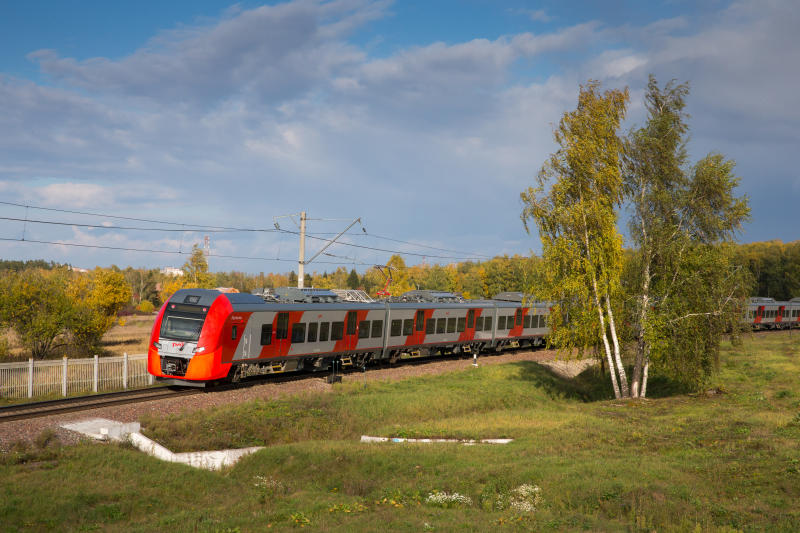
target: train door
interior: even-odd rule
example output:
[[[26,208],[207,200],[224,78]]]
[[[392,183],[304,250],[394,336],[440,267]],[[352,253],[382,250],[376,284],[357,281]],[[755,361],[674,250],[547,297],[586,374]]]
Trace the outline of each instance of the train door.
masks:
[[[242,358],[250,358],[258,356],[253,353],[253,349],[251,341],[251,333],[250,328],[242,327],[241,332]]]
[[[348,352],[356,349],[358,341],[358,317],[356,311],[348,311],[346,317],[344,337],[345,343],[345,348]]]
[[[274,353],[277,355],[287,355],[290,347],[289,330],[289,312],[278,312],[275,322],[274,335]]]
[[[763,316],[764,310],[764,306],[757,306],[756,314],[754,322],[756,324],[761,324]]]
[[[775,322],[778,327],[782,327],[783,318],[785,315],[785,306],[779,306],[778,308],[776,317]]]

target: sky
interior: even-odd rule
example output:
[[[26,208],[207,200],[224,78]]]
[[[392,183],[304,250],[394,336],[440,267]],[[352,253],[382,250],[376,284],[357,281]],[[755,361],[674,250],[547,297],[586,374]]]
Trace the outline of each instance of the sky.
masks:
[[[46,259],[86,268],[111,265],[156,268],[182,265],[193,245],[209,235],[211,271],[286,272],[298,266],[297,215],[304,210],[308,217],[307,259],[356,219],[350,230],[306,267],[307,273],[383,264],[397,251],[409,264],[480,260],[499,255],[541,253],[538,234],[527,235],[520,220],[520,192],[533,185],[538,171],[555,146],[552,133],[562,114],[575,108],[579,86],[594,78],[606,88],[629,88],[631,96],[624,131],[644,123],[643,95],[649,73],[661,81],[689,81],[690,158],[694,162],[713,150],[735,161],[740,193],[749,196],[753,216],[738,238],[742,242],[798,239],[800,184],[795,157],[800,145],[800,43],[795,34],[800,22],[796,3],[786,0],[624,2],[449,0],[426,1],[352,0],[229,3],[213,0],[159,2],[53,1],[0,1],[0,259]]]

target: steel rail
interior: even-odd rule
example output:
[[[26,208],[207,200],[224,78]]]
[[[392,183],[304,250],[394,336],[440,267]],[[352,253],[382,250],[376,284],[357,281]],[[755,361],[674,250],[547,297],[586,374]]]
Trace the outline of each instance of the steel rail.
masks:
[[[189,389],[175,390],[164,387],[141,389],[66,398],[61,399],[10,405],[0,407],[0,423],[65,413],[153,400],[189,394],[196,394],[203,391],[196,389]]]

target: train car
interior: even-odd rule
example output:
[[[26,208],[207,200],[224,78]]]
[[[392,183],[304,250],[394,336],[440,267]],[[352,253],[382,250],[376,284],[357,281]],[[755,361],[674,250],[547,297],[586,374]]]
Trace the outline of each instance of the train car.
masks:
[[[786,320],[788,327],[795,328],[800,327],[800,298],[795,297],[791,299],[787,304],[786,309]]]
[[[261,296],[201,289],[183,289],[176,292],[162,307],[155,322],[148,353],[148,371],[158,379],[177,384],[203,384],[220,380],[235,380],[247,375],[290,371],[300,369],[325,370],[334,362],[364,367],[369,361],[387,360],[393,362],[404,356],[417,356],[448,352],[469,353],[490,349],[540,344],[547,332],[545,317],[549,309],[543,304],[526,304],[518,293],[517,300],[465,300],[449,293],[429,291],[411,291],[396,301],[358,302],[341,301],[329,290],[285,288],[278,292],[279,300],[267,301]]]
[[[794,298],[788,302],[780,301],[776,301],[772,298],[756,297],[752,297],[749,302],[745,321],[750,324],[752,328],[756,330],[771,329],[784,329],[796,327],[800,327],[800,298]]]
[[[528,301],[524,294],[517,292],[506,292],[496,295],[493,301],[496,307],[495,328],[495,341],[492,347],[499,348],[509,346],[514,348],[525,345],[536,346],[542,344],[548,331],[546,323],[549,307],[548,303]]]

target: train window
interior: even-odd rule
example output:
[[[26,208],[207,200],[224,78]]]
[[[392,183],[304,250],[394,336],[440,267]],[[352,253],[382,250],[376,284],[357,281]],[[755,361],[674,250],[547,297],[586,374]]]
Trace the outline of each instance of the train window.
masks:
[[[475,317],[475,311],[473,310],[469,310],[467,316],[467,326],[468,328],[472,328],[474,327]]]
[[[445,333],[446,329],[446,318],[439,318],[438,320],[437,318],[436,331],[437,334],[441,334]]]
[[[340,322],[332,322],[331,331],[331,341],[337,341],[343,339],[344,326],[344,322],[338,321]]]
[[[372,323],[372,328],[371,337],[373,338],[377,338],[381,337],[382,333],[382,329],[383,321],[381,320],[374,320]]]
[[[292,334],[291,343],[301,343],[305,342],[306,323],[295,323],[292,327]]]
[[[416,331],[420,332],[424,330],[425,326],[424,325],[424,310],[420,310],[416,312]]]
[[[435,333],[436,325],[436,319],[432,318],[429,318],[426,324],[426,334],[433,334]]]
[[[280,340],[288,338],[288,331],[289,313],[285,312],[282,312],[278,314],[276,328],[276,332],[275,336],[276,340]]]
[[[531,327],[531,315],[525,315],[524,317],[523,324],[523,328],[527,329]]]
[[[475,326],[475,330],[478,331],[482,331],[483,329],[483,317],[479,317],[476,319]]]
[[[263,324],[261,328],[261,336],[260,343],[262,346],[271,344],[272,336],[272,324]]]
[[[310,342],[316,342],[317,338],[318,327],[318,323],[310,323],[309,325],[308,323],[308,328],[307,341]]]
[[[412,334],[413,332],[413,320],[411,319],[405,319],[403,322],[403,336],[408,336]]]
[[[360,322],[359,324],[358,339],[368,338],[370,334],[370,321],[366,320]]]
[[[465,331],[466,319],[465,317],[459,317],[457,320],[457,332],[461,332]]]
[[[402,332],[402,321],[398,319],[394,319],[396,320],[392,320],[391,325],[390,335],[394,337],[400,336]]]
[[[484,319],[484,326],[483,330],[486,331],[490,331],[492,328],[493,317],[487,315]]]
[[[329,334],[330,324],[329,322],[320,323],[319,334],[319,341],[324,342],[328,341]]]
[[[346,318],[347,322],[347,335],[353,335],[356,333],[357,325],[357,311],[349,311]]]
[[[502,330],[507,328],[505,328],[506,324],[506,318],[505,316],[501,316],[499,317],[498,318],[498,330]]]
[[[232,328],[231,340],[236,340],[237,336],[237,325],[233,325]]]
[[[515,323],[514,321],[515,326],[519,326],[522,325],[522,310],[518,309],[515,314]]]
[[[452,317],[447,319],[447,333],[454,333],[456,328],[456,317]]]

